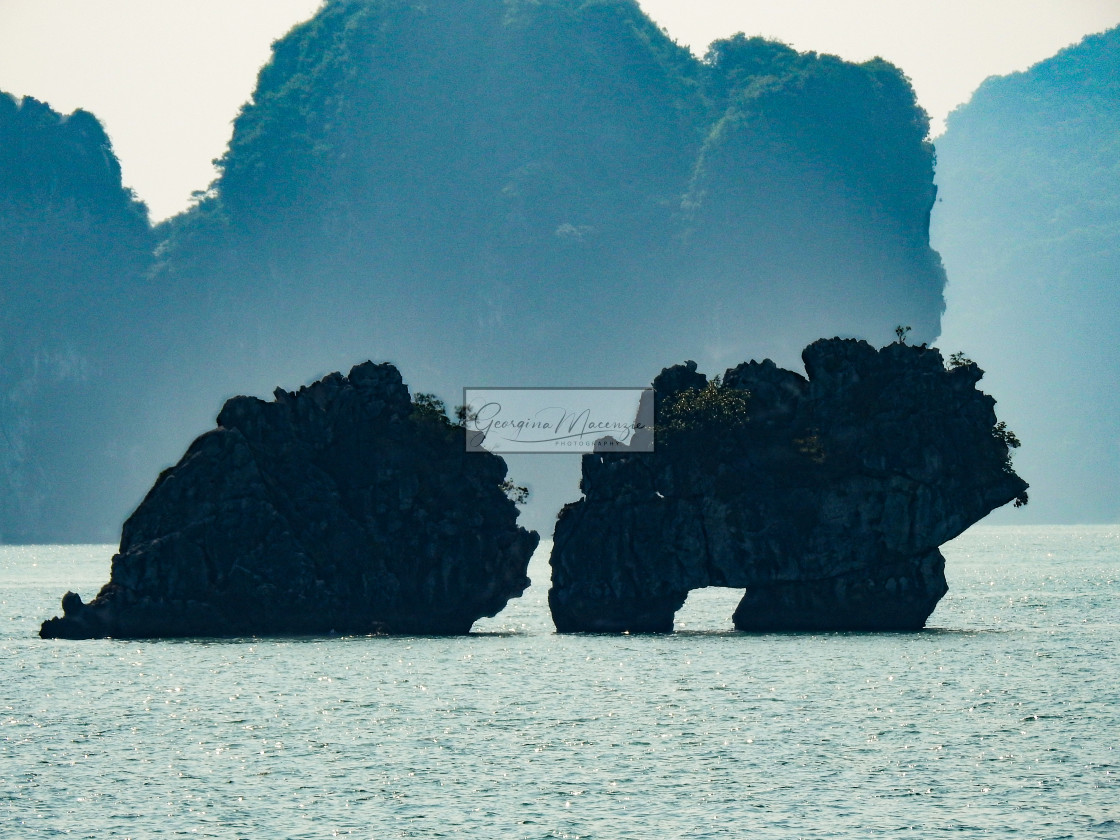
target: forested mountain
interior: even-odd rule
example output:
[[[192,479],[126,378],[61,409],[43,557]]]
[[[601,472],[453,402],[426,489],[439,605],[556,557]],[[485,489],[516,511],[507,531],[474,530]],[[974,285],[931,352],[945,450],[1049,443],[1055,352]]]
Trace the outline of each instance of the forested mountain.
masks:
[[[145,207],[121,186],[120,168],[98,120],[82,110],[65,117],[30,97],[20,101],[0,93],[0,538],[12,541],[111,537],[123,507],[116,483],[134,467],[129,454],[132,432],[113,425],[113,390],[128,377],[138,321],[148,317],[145,276],[154,242]]]
[[[1029,513],[1038,522],[1114,522],[1120,520],[1120,353],[1117,323],[1120,295],[1120,27],[1088,38],[1026,71],[985,81],[969,102],[950,115],[946,134],[938,140],[937,180],[943,197],[934,214],[934,242],[943,254],[950,279],[942,347],[963,350],[988,369],[988,390],[1000,400],[1000,413],[1026,444],[1016,459],[1017,469],[1032,485]]]
[[[796,364],[798,349],[821,335],[857,335],[885,343],[898,323],[912,325],[918,342],[938,334],[944,273],[927,240],[933,161],[925,117],[901,71],[879,60],[857,65],[741,35],[718,43],[699,61],[652,23],[632,0],[412,3],[401,0],[335,0],[275,44],[252,98],[238,116],[218,177],[192,209],[154,229],[157,244],[144,287],[153,291],[121,350],[143,368],[110,426],[124,422],[139,461],[151,464],[146,480],[114,480],[119,522],[161,464],[171,462],[232,392],[268,393],[276,383],[308,379],[367,358],[392,360],[419,389],[436,391],[453,405],[463,385],[636,385],[669,361],[693,357],[709,368],[754,355]],[[575,459],[536,458],[513,466],[541,491],[546,473],[568,475],[543,491],[544,508],[575,489]],[[46,518],[35,539],[83,539],[67,518]],[[82,499],[92,485],[75,473],[71,494]],[[10,274],[4,286],[27,286],[21,275]],[[552,509],[534,524],[548,530]]]
[[[733,315],[724,319],[727,342],[742,342],[745,331],[762,329],[765,345],[749,345],[750,352],[799,358],[788,342],[850,331],[886,342],[897,324],[911,324],[919,341],[931,340],[939,333],[943,280],[939,256],[929,248],[929,217],[935,194],[931,179],[932,149],[926,138],[929,124],[906,78],[895,67],[879,59],[855,66],[830,55],[800,54],[778,44],[741,36],[711,45],[705,81],[712,112],[685,201],[693,222],[685,272],[693,289],[715,284],[711,303],[734,302]],[[772,328],[749,324],[742,305],[747,302]]]

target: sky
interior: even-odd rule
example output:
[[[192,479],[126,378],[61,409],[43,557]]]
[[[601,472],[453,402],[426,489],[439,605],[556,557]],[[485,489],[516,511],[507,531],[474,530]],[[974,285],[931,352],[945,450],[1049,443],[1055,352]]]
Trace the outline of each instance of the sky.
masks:
[[[238,108],[250,97],[258,69],[268,59],[271,42],[319,8],[319,0],[0,0],[0,90],[19,96],[32,95],[66,114],[79,107],[95,113],[106,127],[122,165],[125,180],[148,204],[155,222],[186,208],[194,190],[204,190],[215,175],[211,161],[223,154]],[[945,117],[987,77],[1022,70],[1089,34],[1120,24],[1120,0],[758,0],[639,0],[641,7],[673,37],[701,57],[712,40],[739,32],[776,38],[796,48],[834,54],[856,62],[880,56],[898,65],[912,80],[920,102],[931,115],[935,136],[943,129]]]

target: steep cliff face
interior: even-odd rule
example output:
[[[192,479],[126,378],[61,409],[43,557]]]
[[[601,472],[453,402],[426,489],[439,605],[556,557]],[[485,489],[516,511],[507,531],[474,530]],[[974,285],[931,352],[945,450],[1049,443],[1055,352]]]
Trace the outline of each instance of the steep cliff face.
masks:
[[[66,638],[276,634],[281,633],[466,633],[477,618],[493,615],[530,583],[524,574],[538,536],[516,526],[516,508],[501,488],[506,469],[501,459],[488,453],[466,453],[461,433],[441,412],[414,405],[395,367],[366,363],[291,393],[278,389],[273,403],[243,396],[229,400],[218,417],[218,428],[199,437],[176,466],[164,472],[124,527],[119,553],[114,557],[111,580],[88,606],[71,592],[63,599],[64,617],[44,622],[41,636]]]
[[[136,394],[137,355],[120,352],[127,336],[136,332],[136,314],[152,301],[144,281],[153,243],[145,207],[122,186],[120,169],[105,131],[95,117],[80,109],[67,116],[30,97],[17,99],[0,91],[0,543],[112,539],[120,520],[114,504],[131,463],[123,409],[124,394]]]
[[[752,362],[727,370],[721,384],[709,384],[693,363],[664,370],[654,383],[658,401],[658,445],[654,454],[594,454],[583,458],[583,499],[563,508],[555,532],[549,602],[559,631],[668,631],[689,590],[706,586],[746,587],[746,594],[734,615],[735,627],[745,630],[919,629],[947,589],[939,547],[998,506],[1025,498],[1027,485],[1010,469],[1009,448],[1018,442],[995,418],[993,399],[975,389],[983,371],[964,359],[947,369],[938,350],[892,343],[879,351],[863,341],[833,339],[814,342],[802,353],[808,378],[777,368],[771,361]]]
[[[933,216],[932,235],[951,276],[941,346],[966,349],[992,366],[987,388],[1000,399],[1002,416],[1034,444],[1018,464],[1030,472],[1035,488],[1026,520],[1038,523],[1120,522],[1120,390],[1098,384],[1120,381],[1120,342],[1116,315],[1120,308],[1120,120],[1120,26],[1070,47],[1022,72],[987,79],[966,103],[950,114],[946,133],[937,140],[940,198]]]
[[[766,311],[767,351],[792,362],[805,343],[846,323],[844,330],[886,342],[895,323],[912,324],[918,341],[932,341],[939,333],[944,276],[939,255],[929,247],[929,221],[936,194],[933,184],[934,156],[926,113],[916,105],[908,80],[892,65],[880,59],[853,65],[834,56],[797,52],[785,46],[741,35],[713,44],[706,62],[708,95],[717,108],[696,159],[683,207],[689,226],[689,296],[694,303],[722,278],[725,291],[706,300],[706,317],[725,308],[733,282],[739,311]],[[725,343],[737,332],[730,322],[721,325]],[[683,300],[680,307],[686,316],[695,311]],[[724,357],[742,359],[741,350]]]

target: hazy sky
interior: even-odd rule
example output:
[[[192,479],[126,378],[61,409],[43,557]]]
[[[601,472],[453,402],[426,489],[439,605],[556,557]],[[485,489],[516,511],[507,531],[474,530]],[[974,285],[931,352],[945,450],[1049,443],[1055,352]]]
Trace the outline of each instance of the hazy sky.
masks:
[[[185,207],[193,190],[204,189],[213,177],[212,159],[221,155],[229,137],[231,120],[252,91],[257,70],[268,57],[270,43],[317,8],[320,0],[0,0],[0,89],[18,95],[32,95],[67,113],[80,106],[94,113],[104,122],[123,165],[125,181],[148,203],[156,221]],[[965,100],[986,76],[1022,69],[1084,36],[1120,24],[1120,0],[709,0],[641,0],[641,6],[674,37],[701,55],[711,40],[741,31],[780,39],[799,49],[834,53],[855,61],[879,55],[899,65],[910,77],[938,132],[948,111]]]

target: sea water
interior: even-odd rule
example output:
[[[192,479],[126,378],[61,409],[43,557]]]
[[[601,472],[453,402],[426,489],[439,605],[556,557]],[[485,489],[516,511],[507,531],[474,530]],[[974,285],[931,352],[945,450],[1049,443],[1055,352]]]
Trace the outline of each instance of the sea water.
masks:
[[[950,590],[922,633],[739,634],[729,621],[740,592],[713,589],[694,593],[677,617],[677,633],[651,636],[556,635],[547,612],[547,544],[532,561],[533,587],[498,616],[460,638],[341,637],[164,641],[41,641],[35,634],[69,588],[89,600],[108,577],[109,546],[0,547],[0,838],[78,837],[425,838],[858,838],[885,837],[1116,838],[1120,830],[1120,527],[978,527],[945,547]]]

